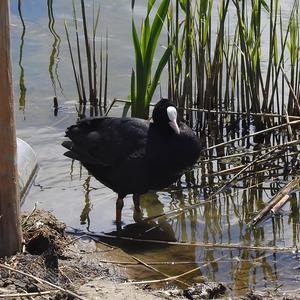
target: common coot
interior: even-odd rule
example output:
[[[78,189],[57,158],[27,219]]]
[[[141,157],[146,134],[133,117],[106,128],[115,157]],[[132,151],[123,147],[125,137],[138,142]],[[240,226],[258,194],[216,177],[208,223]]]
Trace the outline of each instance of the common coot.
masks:
[[[64,141],[62,145],[69,150],[64,154],[68,157],[80,161],[87,170],[98,180],[118,194],[116,205],[116,221],[117,225],[121,223],[121,213],[123,206],[123,199],[128,194],[133,194],[133,200],[136,214],[140,214],[139,195],[145,193],[149,190],[157,190],[168,186],[180,178],[184,171],[192,167],[199,157],[200,151],[200,143],[198,138],[187,125],[177,120],[177,111],[174,105],[167,99],[161,99],[154,107],[151,121],[134,118],[124,118],[106,117],[92,118],[81,120],[75,125],[70,126],[66,131],[66,136],[72,141]]]

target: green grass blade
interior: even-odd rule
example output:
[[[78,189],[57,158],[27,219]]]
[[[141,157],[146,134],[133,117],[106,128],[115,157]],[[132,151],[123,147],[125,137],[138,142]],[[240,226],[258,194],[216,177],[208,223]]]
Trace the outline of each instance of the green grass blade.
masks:
[[[143,60],[145,59],[146,51],[146,50],[148,46],[150,35],[150,25],[149,16],[148,14],[144,22],[143,23],[142,27],[141,40],[141,49]]]
[[[165,18],[167,14],[170,1],[171,0],[162,0],[162,1],[158,9],[151,27],[151,31],[149,39],[148,46],[146,51],[144,63],[144,67],[145,71],[151,70],[151,66],[153,61],[155,51],[157,43]],[[150,72],[145,73],[146,80],[146,82],[150,75]]]
[[[149,0],[148,3],[147,14],[149,15],[150,12],[152,8],[156,1],[157,0]]]
[[[132,21],[132,32],[134,47],[135,51],[136,71],[136,98],[141,99],[143,99],[146,93],[144,89],[145,84],[144,73],[144,64],[142,56],[141,47],[136,29],[133,19]]]
[[[169,59],[173,49],[173,45],[169,45],[167,49],[165,51],[161,59],[160,60],[158,65],[154,76],[149,89],[146,100],[146,105],[149,105],[150,103],[155,90],[158,84],[161,74]]]

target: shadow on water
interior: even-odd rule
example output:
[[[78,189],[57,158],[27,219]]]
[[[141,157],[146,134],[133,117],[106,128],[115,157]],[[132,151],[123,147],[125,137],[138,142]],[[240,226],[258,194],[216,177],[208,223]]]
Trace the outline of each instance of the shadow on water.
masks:
[[[26,29],[25,23],[22,14],[22,9],[21,4],[22,6],[22,0],[18,0],[18,11],[19,15],[22,25],[22,31],[20,40],[19,61],[18,63],[20,68],[19,87],[20,88],[19,107],[20,110],[25,111],[26,98],[26,94],[25,75],[24,68],[22,63],[23,57],[23,50],[25,37]]]
[[[48,14],[48,27],[54,39],[53,42],[52,46],[52,50],[50,54],[48,72],[49,70],[49,75],[51,80],[53,89],[54,89],[54,94],[56,98],[57,96],[57,84],[58,84],[62,95],[64,95],[63,90],[63,88],[58,75],[58,69],[59,61],[60,49],[61,39],[59,35],[57,33],[55,29],[55,20],[53,12],[53,0],[47,0]]]

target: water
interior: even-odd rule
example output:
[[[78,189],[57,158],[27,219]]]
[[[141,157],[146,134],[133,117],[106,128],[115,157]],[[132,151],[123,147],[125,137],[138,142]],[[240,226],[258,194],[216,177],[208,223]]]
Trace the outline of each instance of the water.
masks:
[[[115,203],[116,195],[110,190],[88,175],[78,162],[73,163],[63,155],[64,151],[61,145],[65,128],[77,120],[76,107],[77,97],[63,24],[66,18],[75,41],[72,23],[72,1],[45,1],[31,0],[21,1],[21,15],[18,10],[18,0],[11,0],[11,24],[13,76],[16,107],[17,135],[29,143],[37,153],[39,162],[39,172],[22,206],[22,210],[30,210],[36,205],[50,211],[69,226],[86,231],[109,232],[114,231]],[[222,281],[231,285],[233,295],[241,295],[253,288],[263,290],[293,290],[299,287],[299,257],[291,252],[273,251],[271,247],[296,247],[299,243],[299,193],[294,193],[280,217],[270,219],[256,229],[247,226],[255,211],[262,206],[263,201],[271,199],[288,178],[280,178],[284,181],[271,181],[258,185],[260,178],[254,176],[232,184],[231,188],[218,196],[216,200],[203,203],[196,208],[161,219],[158,227],[166,231],[162,238],[186,242],[211,243],[216,247],[185,246],[175,245],[166,247],[134,245],[126,246],[127,251],[147,261],[164,261],[185,262],[186,264],[163,265],[156,268],[170,275],[177,275],[199,266],[200,270],[182,278],[185,283],[200,282],[204,280]],[[99,35],[105,36],[107,29],[109,42],[109,73],[108,94],[110,99],[117,97],[126,98],[129,91],[131,70],[133,62],[133,51],[131,41],[131,14],[130,5],[127,0],[110,1],[101,1],[101,28]],[[145,217],[152,216],[178,208],[183,208],[207,199],[210,190],[227,178],[221,177],[201,177],[204,169],[209,170],[209,163],[196,169],[195,173],[183,176],[181,182],[166,190],[144,195],[141,204]],[[124,225],[133,223],[133,206],[131,196],[126,196],[123,212]],[[57,96],[59,103],[58,115],[54,117],[53,96]],[[121,116],[122,104],[113,108],[111,115]],[[136,8],[136,15],[141,18],[144,13],[143,3]],[[91,15],[92,1],[86,1],[87,13]],[[256,250],[236,247],[237,244],[244,246],[262,247]],[[247,143],[240,143],[239,148],[232,149],[234,153],[246,147]],[[242,162],[238,160],[222,167],[229,168]],[[213,162],[211,166],[215,171],[223,165]],[[233,246],[230,248],[221,248],[219,244]],[[246,189],[250,185],[256,185],[253,189]],[[145,275],[139,273],[135,276],[140,278]],[[148,275],[142,279],[152,279]],[[288,2],[286,10],[290,7]]]

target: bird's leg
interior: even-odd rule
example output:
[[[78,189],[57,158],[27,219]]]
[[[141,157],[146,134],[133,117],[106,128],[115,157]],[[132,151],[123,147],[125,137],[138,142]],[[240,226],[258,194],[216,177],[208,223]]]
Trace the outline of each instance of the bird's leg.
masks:
[[[122,211],[124,204],[123,199],[124,198],[119,195],[118,196],[116,203],[116,219],[117,229],[121,229],[121,225]]]
[[[135,222],[138,222],[142,220],[143,215],[142,211],[140,207],[140,195],[138,194],[133,194],[134,211],[133,217]]]

